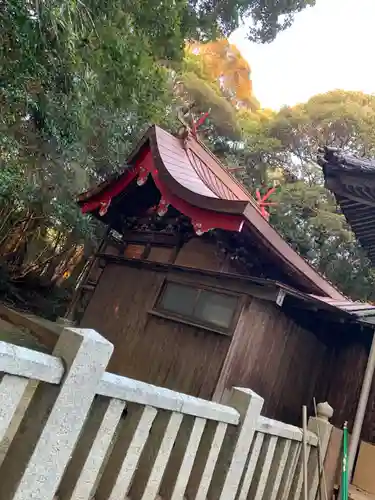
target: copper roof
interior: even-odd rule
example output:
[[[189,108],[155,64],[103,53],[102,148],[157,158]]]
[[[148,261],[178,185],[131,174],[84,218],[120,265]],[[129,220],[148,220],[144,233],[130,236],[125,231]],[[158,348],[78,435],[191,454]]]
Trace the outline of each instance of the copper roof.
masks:
[[[320,151],[318,158],[318,163],[323,167],[323,171],[327,188],[334,194],[337,201],[340,206],[345,217],[363,248],[367,251],[369,257],[372,263],[375,264],[375,161],[359,158],[352,155],[346,154],[339,150],[332,148],[325,148]]]
[[[154,157],[163,175],[163,179],[175,194],[198,207],[221,212],[242,214],[248,203],[255,203],[247,192],[240,184],[219,162],[208,150],[204,145],[192,136],[188,136],[186,140],[179,139],[157,126],[149,128],[148,134]]]
[[[201,143],[189,136],[185,142],[183,150],[181,152],[181,140],[171,135],[159,127],[155,127],[155,134],[159,152],[163,159],[164,164],[168,170],[181,185],[201,195],[220,199],[250,201],[249,195],[230,173],[219,164],[218,160],[213,157]]]
[[[344,299],[343,295],[302,258],[281,236],[262,215],[258,206],[250,194],[229,172],[202,142],[191,136],[185,140],[177,138],[157,126],[151,126],[129,158],[127,164],[132,165],[144,147],[151,148],[154,161],[160,178],[175,195],[194,206],[218,213],[242,215],[245,224],[255,238],[259,240],[288,272],[296,277],[315,293],[321,293],[337,299]],[[106,190],[113,181],[112,179],[97,187],[79,196],[78,201],[81,205],[91,198]]]

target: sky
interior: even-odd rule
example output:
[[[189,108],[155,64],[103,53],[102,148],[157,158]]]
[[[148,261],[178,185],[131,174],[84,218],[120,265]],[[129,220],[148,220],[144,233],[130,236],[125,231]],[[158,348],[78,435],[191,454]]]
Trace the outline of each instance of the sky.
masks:
[[[254,93],[263,107],[277,109],[284,105],[293,105],[307,100],[313,95],[335,89],[356,90],[375,94],[375,30],[375,0],[317,0],[316,6],[305,10],[296,16],[293,26],[277,36],[276,40],[270,44],[260,45],[249,42],[246,38],[246,27],[241,27],[231,36],[230,41],[236,45],[251,67]]]

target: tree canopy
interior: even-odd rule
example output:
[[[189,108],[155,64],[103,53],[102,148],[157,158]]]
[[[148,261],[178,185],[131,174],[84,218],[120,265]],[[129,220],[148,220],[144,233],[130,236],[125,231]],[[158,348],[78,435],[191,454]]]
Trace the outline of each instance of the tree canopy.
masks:
[[[373,299],[373,272],[329,193],[324,188],[321,173],[315,164],[316,148],[324,144],[336,145],[359,154],[373,155],[375,145],[375,97],[357,92],[334,91],[314,97],[306,103],[277,112],[261,109],[252,88],[251,67],[238,50],[225,38],[246,19],[249,25],[249,38],[258,42],[271,42],[279,32],[290,25],[296,12],[315,4],[314,0],[224,0],[166,0],[137,2],[114,0],[101,4],[92,0],[61,2],[54,0],[7,0],[1,3],[0,63],[3,70],[0,79],[1,114],[0,119],[0,289],[3,273],[14,285],[33,275],[44,286],[53,287],[59,283],[68,294],[100,235],[100,228],[88,217],[82,217],[75,204],[76,194],[122,167],[127,153],[140,133],[153,121],[172,130],[176,128],[176,107],[194,101],[196,115],[211,110],[203,138],[211,149],[237,171],[240,180],[253,192],[259,186],[272,180],[281,184],[271,222],[294,247],[325,275],[353,297]]]
[[[188,11],[190,15],[194,20],[194,26],[203,30],[215,37],[219,34],[222,36],[227,36],[235,29],[239,26],[240,20],[247,19],[251,19],[251,22],[248,34],[250,40],[259,42],[269,42],[273,40],[279,31],[284,30],[290,26],[293,21],[294,15],[307,7],[315,5],[315,0],[223,0],[219,2],[215,0],[190,0],[188,3]]]
[[[266,133],[280,144],[273,153],[275,164],[283,170],[281,189],[275,199],[278,204],[271,217],[271,222],[295,249],[347,295],[355,299],[375,301],[375,272],[339,209],[333,197],[324,186],[322,171],[315,162],[318,148],[323,145],[335,146],[355,154],[370,156],[374,153],[375,100],[373,96],[358,92],[351,92],[336,90],[325,94],[314,96],[307,102],[291,108],[284,108],[271,119]]]
[[[232,167],[236,167],[236,174],[254,195],[257,188],[275,182],[281,186],[272,199],[278,206],[271,208],[271,223],[293,247],[316,268],[345,293],[355,299],[374,300],[375,273],[331,195],[324,186],[322,171],[316,162],[318,148],[324,145],[334,146],[356,154],[370,156],[374,154],[375,106],[374,96],[362,93],[337,90],[313,97],[306,102],[293,107],[286,107],[277,112],[261,109],[252,93],[251,81],[241,81],[241,68],[245,68],[250,80],[250,66],[244,64],[241,54],[226,41],[188,46],[185,64],[194,76],[198,92],[186,84],[188,96],[194,98],[202,92],[206,99],[198,99],[199,106],[205,105],[200,112],[212,106],[213,100],[205,90],[205,84],[215,90],[215,103],[211,126],[206,137],[208,145]],[[246,102],[238,98],[241,94],[241,85],[245,88],[248,98]],[[239,76],[235,79],[231,78],[233,69]]]

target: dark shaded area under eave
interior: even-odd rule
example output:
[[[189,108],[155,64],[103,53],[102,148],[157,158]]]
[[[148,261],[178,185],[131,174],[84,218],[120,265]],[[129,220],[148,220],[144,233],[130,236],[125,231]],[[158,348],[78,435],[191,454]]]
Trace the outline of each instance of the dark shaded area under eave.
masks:
[[[371,160],[357,157],[345,153],[338,149],[326,147],[319,150],[317,162],[323,169],[326,187],[333,193],[346,219],[356,236],[358,240],[367,253],[373,265],[375,266],[375,160]]]

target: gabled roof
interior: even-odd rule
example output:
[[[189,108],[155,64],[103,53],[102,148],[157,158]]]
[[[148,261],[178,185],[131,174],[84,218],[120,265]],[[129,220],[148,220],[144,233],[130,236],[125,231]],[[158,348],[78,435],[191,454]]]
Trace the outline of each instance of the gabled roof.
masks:
[[[119,194],[130,178],[141,175],[137,170],[147,154],[152,154],[153,167],[147,174],[151,174],[158,188],[166,189],[175,200],[180,200],[184,207],[194,207],[208,214],[212,222],[214,213],[217,220],[228,225],[215,227],[228,228],[230,221],[234,221],[233,226],[239,232],[245,226],[255,240],[260,241],[278,264],[302,284],[305,290],[337,299],[344,299],[343,295],[316,271],[300,256],[290,246],[262,215],[258,206],[250,194],[229,172],[220,162],[201,142],[191,135],[184,139],[177,138],[157,126],[151,126],[126,162],[128,166],[121,175],[106,181],[99,186],[79,196],[78,201],[84,212],[92,212],[96,214],[100,204]]]
[[[360,243],[367,252],[369,257],[373,264],[375,264],[375,161],[359,158],[352,155],[346,154],[337,149],[327,147],[319,151],[318,162],[323,168],[326,187],[334,194],[337,201],[341,208],[343,213]]]

